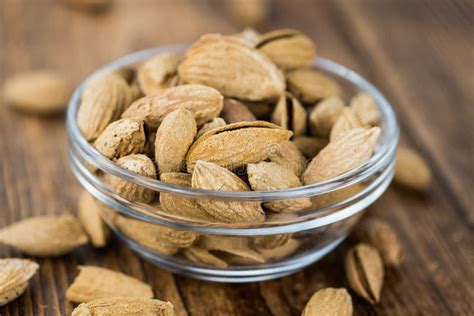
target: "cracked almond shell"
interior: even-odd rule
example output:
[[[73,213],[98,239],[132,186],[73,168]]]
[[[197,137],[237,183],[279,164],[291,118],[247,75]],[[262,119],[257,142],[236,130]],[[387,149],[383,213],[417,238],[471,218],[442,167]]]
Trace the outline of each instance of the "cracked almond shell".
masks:
[[[272,115],[272,122],[283,127],[285,129],[291,130],[295,136],[303,135],[306,133],[307,123],[307,114],[305,109],[298,100],[289,94],[284,94],[279,100],[276,106]]]
[[[258,202],[234,202],[225,200],[211,199],[202,199],[197,201],[203,209],[214,219],[221,222],[232,223],[252,223],[265,221],[265,214]],[[194,188],[210,190],[239,192],[250,191],[246,183],[229,170],[212,163],[200,160],[196,164],[192,177],[192,187]]]
[[[186,82],[204,84],[215,88],[227,97],[233,97],[241,99],[256,101],[262,100],[275,99],[285,91],[285,80],[281,71],[272,63],[270,59],[243,40],[218,34],[209,34],[203,36],[188,49],[183,60],[178,68],[179,76]]]
[[[32,278],[40,266],[35,262],[27,259],[13,258],[7,258],[3,259],[0,259],[0,307],[15,299],[25,291],[28,284],[28,280]]]
[[[291,131],[285,130],[274,124],[263,121],[257,121],[253,122],[238,122],[214,129],[206,133],[196,140],[189,150],[187,157],[187,168],[191,173],[197,160],[202,160],[214,163],[220,166],[235,169],[244,166],[249,163],[255,163],[267,159],[279,147],[281,143],[289,139],[293,135]]]
[[[179,108],[183,108],[189,110],[194,116],[197,125],[200,126],[218,116],[222,109],[223,103],[223,97],[220,92],[213,88],[206,86],[195,84],[187,84],[169,88],[159,92],[148,95],[133,102],[127,110],[122,114],[122,118],[137,118],[143,120],[149,128],[156,129],[168,114]]]
[[[71,315],[73,316],[110,315],[142,315],[165,316],[175,316],[174,306],[170,302],[166,302],[155,299],[122,297],[113,297],[111,298],[106,298],[94,300],[87,303],[83,303],[74,309]]]

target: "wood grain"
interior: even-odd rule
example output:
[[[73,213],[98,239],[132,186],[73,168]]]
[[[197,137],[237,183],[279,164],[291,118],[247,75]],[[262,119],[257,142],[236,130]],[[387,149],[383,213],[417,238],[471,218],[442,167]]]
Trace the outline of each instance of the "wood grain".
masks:
[[[474,215],[472,192],[474,185],[474,137],[472,127],[474,116],[474,50],[472,38],[474,5],[472,1],[421,0],[417,1],[378,0],[356,1],[282,1],[273,2],[269,19],[261,31],[282,27],[301,29],[317,42],[319,53],[359,72],[382,90],[397,110],[402,130],[402,142],[418,150],[428,161],[435,172],[432,188],[422,196],[393,187],[371,208],[371,212],[391,222],[400,235],[405,255],[403,266],[396,270],[388,270],[380,304],[372,307],[352,293],[356,315],[474,315],[474,237],[473,233]],[[188,42],[207,32],[231,33],[238,30],[221,2],[182,0],[117,0],[109,10],[94,14],[64,6],[60,0],[2,0],[0,6],[0,81],[19,71],[46,67],[60,70],[75,85],[97,67],[127,53],[140,49],[178,42]],[[23,296],[0,309],[0,315],[69,315],[74,307],[65,300],[65,291],[76,275],[78,264],[97,265],[119,270],[152,284],[157,298],[172,301],[179,315],[298,315],[313,292],[323,287],[347,287],[341,258],[354,240],[350,239],[322,260],[301,272],[278,280],[240,285],[209,283],[171,274],[144,261],[115,239],[104,251],[84,246],[68,256],[52,259],[37,259],[42,267]],[[32,215],[75,212],[79,186],[72,176],[66,156],[67,139],[62,115],[43,118],[15,112],[0,104],[0,227]],[[9,248],[0,246],[0,257],[22,256]]]

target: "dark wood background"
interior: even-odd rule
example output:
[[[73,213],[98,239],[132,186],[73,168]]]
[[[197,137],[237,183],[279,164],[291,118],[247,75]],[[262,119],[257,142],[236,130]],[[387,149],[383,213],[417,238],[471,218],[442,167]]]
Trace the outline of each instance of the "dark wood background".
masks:
[[[474,140],[473,130],[474,110],[474,1],[435,0],[307,1],[276,1],[262,31],[283,27],[301,29],[317,42],[319,53],[359,72],[381,89],[396,108],[402,129],[402,142],[417,149],[428,161],[434,172],[433,186],[425,195],[415,194],[391,187],[374,206],[372,212],[390,221],[400,235],[405,255],[404,263],[399,269],[387,271],[381,302],[371,307],[352,292],[356,315],[474,315],[474,238],[473,234]],[[19,71],[45,67],[60,70],[75,85],[97,67],[135,50],[166,44],[191,41],[206,32],[232,33],[240,29],[224,9],[221,1],[149,0],[118,1],[108,10],[96,15],[66,7],[58,0],[0,0],[0,81]],[[41,268],[22,297],[0,309],[0,315],[68,315],[74,307],[65,301],[65,291],[77,273],[76,266],[80,264],[98,265],[119,270],[144,280],[152,285],[157,298],[171,301],[180,315],[298,315],[313,292],[323,287],[346,287],[342,259],[350,240],[319,262],[297,274],[269,282],[236,285],[202,282],[171,274],[140,259],[115,239],[104,251],[84,247],[65,257],[39,260]],[[75,212],[79,186],[71,174],[66,155],[66,134],[62,115],[45,118],[26,115],[9,110],[2,104],[0,111],[0,227],[32,215]],[[0,257],[22,255],[1,245]]]

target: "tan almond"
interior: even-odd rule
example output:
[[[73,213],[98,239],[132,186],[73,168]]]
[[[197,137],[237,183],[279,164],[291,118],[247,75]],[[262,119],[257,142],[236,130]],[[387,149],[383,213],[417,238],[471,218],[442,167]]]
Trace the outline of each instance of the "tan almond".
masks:
[[[432,172],[426,161],[417,153],[413,150],[406,147],[399,147],[397,152],[395,168],[394,181],[395,183],[411,189],[422,191],[428,189],[432,180]]]
[[[370,244],[379,250],[381,256],[386,266],[395,267],[400,265],[402,258],[402,251],[400,242],[396,232],[388,223],[380,219],[370,218],[366,220],[357,228],[356,233],[359,239],[364,242]]]
[[[4,259],[0,259],[0,306],[3,306],[19,297],[26,289],[28,284],[28,280],[32,278],[40,266],[35,262],[27,259],[13,258],[6,258]]]
[[[361,243],[352,248],[348,253],[346,257],[345,264],[346,273],[350,286],[357,294],[372,304],[379,302],[380,294],[383,286],[384,270],[382,259],[377,249],[367,244]]]
[[[0,230],[0,242],[13,247],[29,255],[36,256],[57,256],[65,254],[77,247],[87,243],[87,237],[83,231],[79,222],[76,218],[70,215],[63,215],[59,216],[40,216],[27,218],[15,223]]]
[[[107,243],[111,234],[110,228],[106,224],[101,217],[101,209],[98,205],[99,202],[90,194],[86,191],[83,191],[79,198],[78,209],[78,217],[85,231],[89,237],[90,241],[94,247],[104,247]]]
[[[132,98],[129,87],[124,77],[119,72],[108,72],[97,76],[88,81],[85,86],[81,96],[81,101],[77,116],[77,123],[85,138],[90,141],[98,137],[101,132],[112,122],[118,119],[127,106],[130,104]]]
[[[316,156],[325,146],[327,146],[328,142],[327,138],[318,137],[314,136],[297,136],[292,139],[292,141],[301,153],[307,158],[312,158]]]
[[[330,134],[332,128],[336,122],[343,112],[346,107],[344,102],[341,98],[337,96],[333,96],[325,99],[318,103],[311,112],[309,116],[310,128],[312,134],[323,137],[328,137]]]
[[[265,221],[265,214],[258,202],[234,202],[225,200],[211,199],[202,199],[197,201],[203,209],[213,218],[219,221],[230,223],[253,223]],[[192,187],[200,189],[223,191],[245,192],[250,190],[246,183],[233,173],[226,169],[210,162],[199,160],[196,164],[192,177]]]
[[[284,244],[280,246],[273,248],[269,249],[261,248],[258,249],[259,254],[264,258],[265,262],[271,261],[274,260],[279,260],[288,256],[294,253],[298,250],[301,245],[301,242],[295,239],[291,238]]]
[[[292,235],[290,234],[274,234],[276,235],[256,236],[252,239],[252,243],[255,248],[260,249],[271,249],[280,247],[284,245],[291,240]]]
[[[199,240],[198,246],[202,247],[211,251],[217,251],[222,253],[221,258],[223,258],[230,262],[237,264],[255,264],[262,263],[265,261],[263,257],[249,246],[249,238],[243,237],[224,236],[206,235]]]
[[[287,168],[297,175],[299,178],[305,169],[307,164],[306,159],[293,142],[289,141],[285,141],[277,148],[276,148],[275,153],[270,156],[269,160]]]
[[[283,93],[285,86],[284,76],[278,68],[262,53],[256,50],[245,41],[228,36],[216,34],[209,34],[201,37],[186,53],[184,59],[178,69],[179,76],[186,82],[204,84],[215,88],[227,97],[232,97],[254,101],[274,99]]]
[[[352,129],[357,128],[363,127],[358,118],[350,108],[344,108],[341,114],[332,127],[330,134],[330,141],[334,141],[346,132]]]
[[[38,114],[49,114],[63,110],[66,108],[71,93],[71,89],[69,85],[62,75],[52,70],[36,70],[16,74],[5,81],[3,88],[3,93],[5,102],[14,108],[23,111]]]
[[[121,119],[108,125],[95,141],[93,145],[96,149],[109,159],[117,159],[124,156],[132,154],[137,154],[143,152],[146,142],[143,121],[132,119]]]
[[[114,223],[119,230],[126,236],[142,246],[147,248],[152,251],[164,255],[171,255],[176,253],[179,249],[179,247],[161,237],[158,225],[122,216],[115,216]]]
[[[155,198],[155,192],[140,185],[135,184],[127,180],[125,180],[111,174],[106,174],[104,179],[117,194],[128,200],[136,202],[149,203]],[[142,154],[133,155],[125,156],[117,160],[117,165],[124,169],[131,171],[140,175],[154,179],[156,179],[156,168],[150,158]]]
[[[173,303],[161,301],[156,299],[121,297],[113,297],[111,298],[103,298],[81,304],[73,310],[71,316],[112,315],[134,315],[175,316],[175,314]]]
[[[152,129],[156,129],[168,114],[179,108],[183,108],[188,110],[193,113],[195,119],[198,126],[200,126],[212,119],[218,116],[222,109],[223,103],[223,97],[216,89],[202,85],[190,84],[169,88],[146,96],[135,101],[122,115],[123,118],[137,118],[145,121],[148,127]]]
[[[200,128],[196,136],[196,138],[200,137],[201,136],[205,133],[215,128],[221,127],[226,125],[227,124],[225,120],[223,118],[219,117],[217,117],[206,123]]]
[[[376,126],[380,124],[381,116],[376,102],[373,96],[365,92],[361,92],[356,95],[351,99],[350,103],[350,107],[361,123],[362,125],[367,126]]]
[[[241,167],[249,163],[259,162],[268,158],[281,143],[289,139],[292,134],[290,131],[284,130],[278,126],[268,122],[262,121],[256,121],[254,122],[240,122],[226,125],[208,132],[196,140],[189,150],[187,157],[187,167],[188,171],[192,171],[197,160],[203,160],[214,163],[218,165],[234,169]]]
[[[214,255],[206,248],[198,247],[192,246],[194,247],[186,248],[183,252],[184,256],[189,260],[193,262],[211,266],[219,268],[225,269],[229,266],[225,261]]]
[[[251,121],[255,121],[257,120],[253,113],[249,109],[246,105],[239,101],[234,99],[226,98],[224,101],[224,105],[221,113],[221,117],[229,124],[238,122]]]
[[[311,65],[316,56],[316,47],[314,43],[310,38],[298,31],[290,29],[282,29],[280,30],[275,30],[260,36],[255,46],[258,50],[262,52],[267,56],[279,67],[286,70],[305,67]]]
[[[353,169],[358,167],[368,160],[372,155],[376,144],[380,135],[380,128],[374,127],[370,129],[356,128],[345,133],[335,141],[328,144],[311,162],[308,166],[303,175],[303,180],[304,184],[308,184],[325,181],[345,173]]]
[[[302,313],[302,316],[314,316],[318,315],[331,316],[353,316],[353,308],[352,301],[351,297],[348,292],[345,288],[325,288],[316,292],[310,299],[306,305]]]
[[[177,215],[189,219],[208,220],[211,218],[208,214],[199,204],[196,199],[184,197],[167,193],[160,192],[160,201],[162,209],[168,213]],[[160,177],[160,181],[167,183],[180,186],[191,187],[191,181],[192,175],[185,173],[163,173]]]
[[[305,109],[297,99],[287,93],[287,94],[281,96],[273,112],[271,121],[276,124],[281,126],[285,129],[291,130],[295,136],[305,135],[307,127],[306,120],[307,122],[307,114]]]
[[[302,186],[300,179],[289,169],[283,166],[273,162],[261,162],[257,164],[248,164],[247,167],[248,179],[253,191],[270,191],[293,188]],[[311,202],[309,198],[298,198],[300,199],[278,200],[264,203],[264,206],[269,209],[276,212],[293,212],[302,210],[311,206]]]
[[[174,172],[179,172],[182,168],[184,164],[185,158],[189,148],[193,142],[197,132],[196,122],[192,113],[183,108],[174,111],[167,115],[164,119],[157,131],[155,142],[155,160],[161,173]]]
[[[161,91],[169,87],[172,80],[177,74],[177,69],[180,58],[179,54],[171,52],[164,52],[166,53],[161,53],[145,61],[138,69],[137,74],[137,78],[141,91],[146,95]]]
[[[79,266],[80,273],[66,291],[66,297],[69,301],[77,303],[89,302],[98,299],[116,297],[126,297],[153,298],[153,292],[150,286],[135,278],[113,270],[94,266]]]
[[[341,88],[337,82],[321,72],[308,68],[303,68],[290,71],[287,75],[288,88],[300,101],[307,103],[314,103],[322,99],[341,94]]]
[[[313,207],[323,208],[333,204],[341,202],[351,197],[365,189],[367,185],[360,183],[356,183],[350,186],[330,192],[324,194],[311,197],[311,200],[313,204]]]
[[[234,36],[246,41],[250,44],[248,45],[254,46],[257,42],[260,35],[261,34],[254,29],[250,27],[247,27],[242,31],[233,35]],[[265,1],[267,0],[262,0]]]

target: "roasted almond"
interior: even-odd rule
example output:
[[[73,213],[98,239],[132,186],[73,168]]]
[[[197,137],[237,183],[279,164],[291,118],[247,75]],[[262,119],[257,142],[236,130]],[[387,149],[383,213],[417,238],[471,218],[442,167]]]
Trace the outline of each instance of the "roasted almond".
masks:
[[[258,202],[234,202],[225,200],[211,199],[202,199],[197,201],[203,209],[213,218],[219,221],[230,223],[252,223],[265,221],[265,214]],[[196,164],[192,177],[192,187],[200,189],[224,191],[232,191],[241,192],[250,190],[246,183],[233,173],[226,169],[210,162],[199,160]]]
[[[246,105],[235,99],[226,98],[224,101],[224,105],[221,113],[221,117],[229,124],[238,122],[251,121],[255,121],[257,120],[253,113],[249,109]]]
[[[146,95],[161,91],[169,87],[173,79],[177,74],[177,69],[180,58],[179,54],[170,52],[166,52],[157,55],[147,60],[138,68],[137,77],[140,89]]]
[[[305,135],[306,131],[307,123],[306,125],[307,118],[307,114],[305,109],[297,99],[287,93],[287,94],[281,96],[274,111],[272,115],[272,122],[283,127],[285,129],[291,130],[295,136]]]
[[[269,191],[292,188],[302,186],[300,179],[289,169],[283,166],[273,162],[259,162],[261,163],[247,165],[247,170],[249,182],[253,191]],[[301,210],[311,206],[311,202],[309,198],[301,198],[297,199],[272,201],[264,203],[264,206],[273,211],[278,212],[292,212]]]
[[[83,303],[73,310],[72,316],[111,315],[119,315],[123,316],[128,315],[134,315],[175,316],[174,307],[170,302],[166,302],[155,299],[123,297],[114,297],[110,298],[104,298],[91,301],[87,303]]]
[[[137,118],[145,121],[148,127],[152,129],[156,129],[168,114],[179,108],[183,108],[188,110],[193,113],[195,119],[198,126],[200,126],[212,119],[218,116],[222,109],[223,103],[223,96],[215,89],[203,85],[189,84],[166,89],[162,91],[148,95],[135,101],[122,115],[123,118]]]
[[[113,270],[94,266],[79,266],[80,273],[66,291],[66,298],[70,301],[78,303],[87,302],[102,298],[121,297],[153,298],[153,292],[150,286],[135,278]]]
[[[259,162],[268,158],[282,142],[288,140],[292,134],[290,131],[284,130],[278,126],[264,121],[256,121],[254,122],[240,122],[231,124],[211,130],[196,140],[189,150],[187,157],[187,167],[188,171],[192,171],[197,160],[203,160],[217,164],[228,168],[235,169],[250,163]]]
[[[340,175],[360,166],[371,157],[380,134],[380,128],[374,127],[370,129],[358,128],[350,130],[342,135],[335,141],[328,144],[311,162],[308,166],[303,175],[303,180],[304,184],[309,184],[324,181]]]
[[[156,134],[155,145],[155,160],[161,173],[174,172],[179,172],[182,168],[189,148],[193,142],[197,132],[196,122],[191,112],[183,108],[174,111],[166,116],[158,129]]]
[[[395,170],[394,179],[394,183],[404,186],[408,188],[422,191],[428,188],[432,179],[432,173],[426,161],[416,152],[406,147],[399,147],[397,152]]]
[[[327,137],[329,136],[332,128],[346,107],[344,102],[341,98],[337,96],[333,96],[325,99],[318,103],[311,112],[309,116],[310,127],[311,133],[318,136]]]
[[[353,308],[352,301],[351,297],[348,292],[345,288],[325,288],[316,292],[310,299],[302,312],[302,316],[314,316],[318,315],[333,316],[353,316]]]
[[[341,88],[338,83],[326,75],[310,68],[300,68],[289,72],[287,75],[288,88],[300,101],[307,103],[314,103],[322,99],[341,94]]]
[[[201,37],[186,53],[184,59],[178,69],[179,76],[186,82],[204,84],[215,88],[227,97],[232,97],[254,101],[274,99],[283,93],[285,86],[284,76],[278,68],[262,53],[252,47],[245,41],[233,37],[216,34],[209,34]]]
[[[376,126],[380,124],[381,116],[376,102],[372,95],[365,92],[361,92],[356,95],[351,99],[350,103],[350,107],[361,123],[362,125],[367,126]]]
[[[85,231],[89,237],[90,243],[95,247],[103,247],[106,245],[111,233],[109,228],[101,218],[101,210],[97,203],[100,203],[90,194],[86,191],[83,191],[79,198],[78,209],[78,217]]]
[[[70,215],[62,215],[60,216],[40,216],[27,218],[15,223],[0,230],[0,242],[13,247],[29,255],[36,256],[57,256],[65,254],[77,247],[87,243],[87,237],[83,231],[78,220]]]
[[[298,149],[294,143],[290,141],[286,141],[281,143],[279,147],[275,148],[275,152],[269,158],[269,160],[287,168],[297,175],[299,178],[306,167],[306,160],[302,153]]]
[[[255,46],[258,50],[262,52],[267,56],[279,67],[283,69],[292,69],[304,67],[311,65],[316,56],[316,47],[312,40],[300,32],[290,29],[280,29],[264,34],[260,36]]]
[[[0,307],[15,299],[25,291],[28,284],[28,280],[32,278],[40,266],[35,262],[27,259],[13,258],[7,258],[3,259],[0,259]]]

